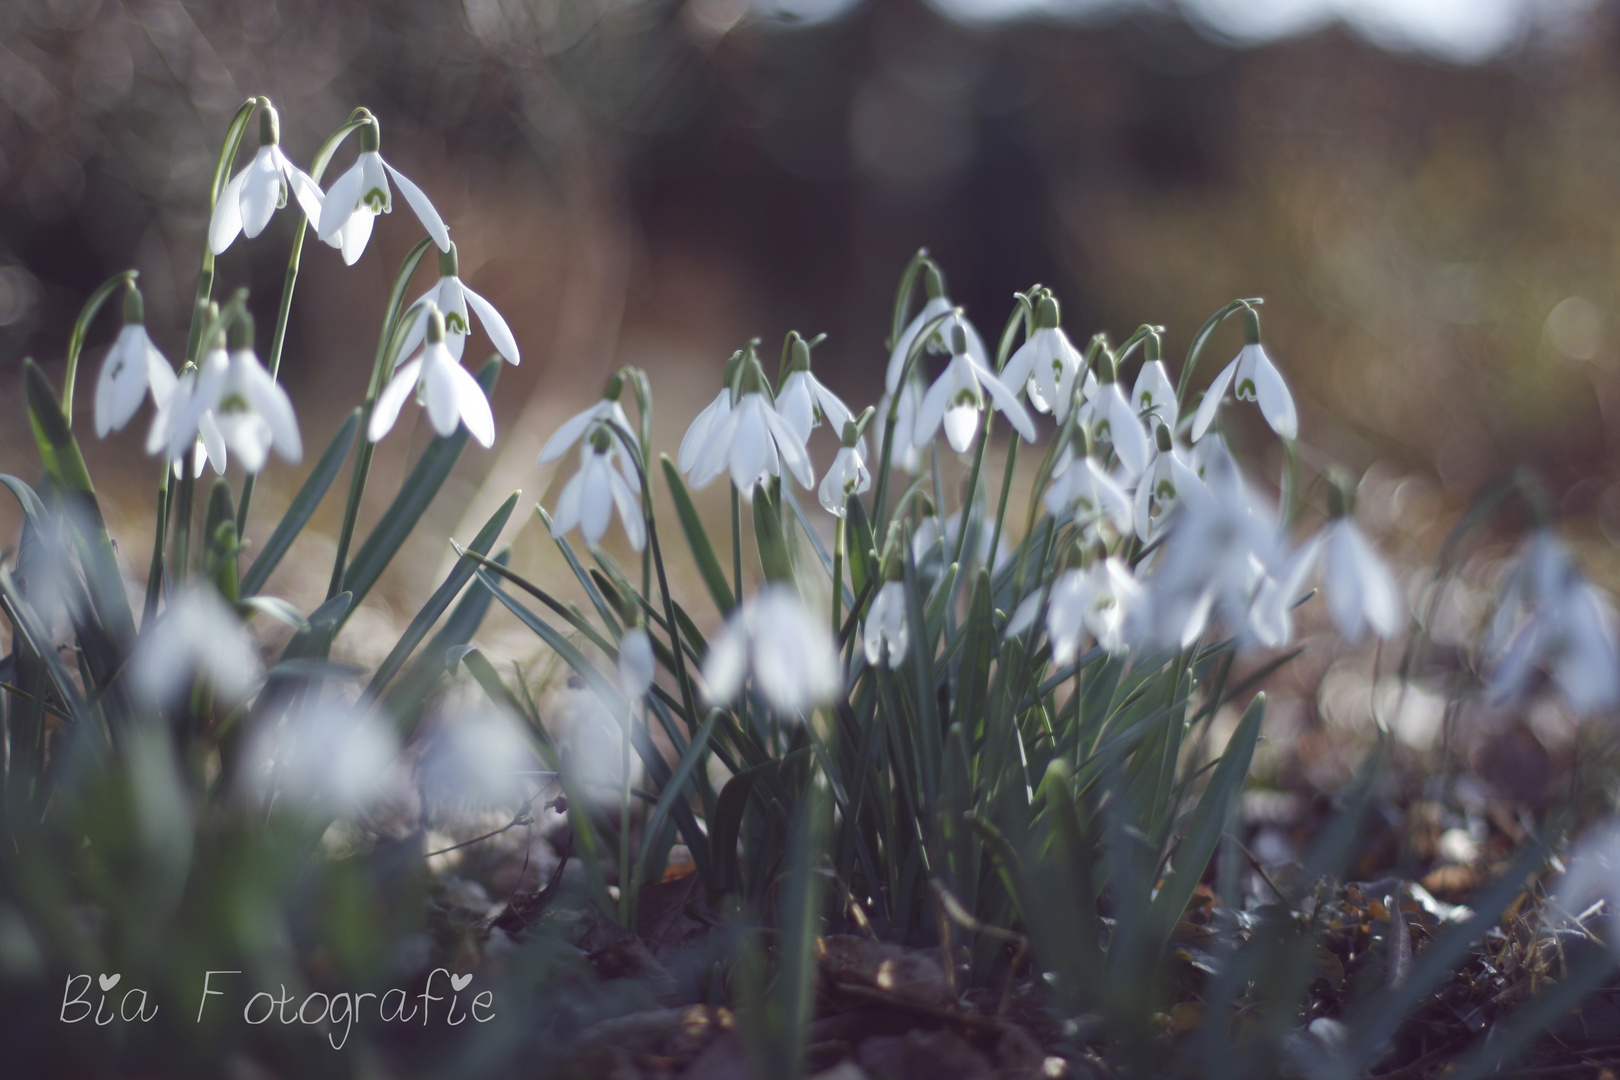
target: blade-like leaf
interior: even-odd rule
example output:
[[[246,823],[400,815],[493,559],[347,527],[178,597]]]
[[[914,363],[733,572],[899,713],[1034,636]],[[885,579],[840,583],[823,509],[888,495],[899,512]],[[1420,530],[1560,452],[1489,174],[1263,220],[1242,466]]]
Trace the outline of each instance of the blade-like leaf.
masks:
[[[722,615],[729,615],[736,602],[688,491],[673,462],[665,455],[659,455],[671,499],[674,503],[683,532],[698,569],[711,596]]]
[[[320,458],[242,579],[241,590],[244,595],[252,596],[262,589],[272,573],[309,520],[339,472],[353,442],[359,425],[360,411],[357,407],[350,414]]]

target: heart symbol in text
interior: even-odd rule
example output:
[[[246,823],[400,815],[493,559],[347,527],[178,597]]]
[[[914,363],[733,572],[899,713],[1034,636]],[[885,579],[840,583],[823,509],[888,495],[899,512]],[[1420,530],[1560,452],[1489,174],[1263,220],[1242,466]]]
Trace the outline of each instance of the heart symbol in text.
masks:
[[[471,982],[472,974],[463,974],[461,975],[452,975],[450,979],[451,984],[454,991],[461,991]]]
[[[111,990],[120,982],[121,974],[114,973],[110,975],[104,974],[99,975],[98,980],[102,991],[106,992]]]

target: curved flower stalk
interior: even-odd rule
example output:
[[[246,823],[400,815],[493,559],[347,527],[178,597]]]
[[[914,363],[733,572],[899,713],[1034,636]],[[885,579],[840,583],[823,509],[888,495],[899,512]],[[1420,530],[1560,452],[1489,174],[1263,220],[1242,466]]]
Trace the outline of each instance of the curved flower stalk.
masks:
[[[216,346],[205,356],[169,437],[169,459],[178,461],[203,433],[204,417],[211,417],[225,445],[237,456],[247,473],[261,472],[272,448],[285,460],[296,464],[302,457],[302,444],[294,412],[286,391],[271,378],[253,351],[254,321],[244,309],[236,311],[227,331],[229,350]]]
[[[616,507],[633,550],[640,552],[646,545],[646,527],[642,512],[639,479],[634,470],[614,463],[616,438],[599,423],[581,448],[581,468],[567,483],[558,498],[552,520],[552,536],[559,539],[576,525],[588,542],[597,543],[605,533]]]
[[[1193,442],[1201,440],[1215,419],[1229,385],[1239,400],[1256,401],[1267,422],[1280,437],[1292,441],[1298,437],[1298,420],[1294,401],[1282,376],[1266,353],[1262,344],[1258,315],[1252,306],[1244,305],[1243,316],[1246,343],[1235,358],[1212,382],[1196,412],[1192,430]]]
[[[542,447],[536,464],[542,466],[559,458],[597,424],[605,422],[614,424],[633,437],[634,431],[621,405],[624,376],[617,371],[609,378],[601,400],[567,420],[553,434]],[[612,449],[617,452],[618,442],[615,438]]]
[[[108,352],[98,379],[95,401],[95,426],[97,437],[105,438],[111,431],[122,429],[134,415],[149,392],[156,407],[161,410],[169,400],[177,384],[177,377],[168,361],[151,342],[144,325],[144,304],[142,295],[131,280],[124,296],[124,325]]]
[[[739,371],[739,398],[720,424],[711,424],[704,451],[691,474],[694,486],[700,488],[728,470],[738,491],[747,496],[767,476],[782,476],[785,469],[805,490],[815,486],[811,463],[797,429],[779,413],[770,398],[762,370],[750,347]]]
[[[789,332],[787,345],[790,355],[787,373],[776,395],[776,411],[798,432],[800,444],[807,443],[811,432],[825,421],[838,433],[842,433],[846,424],[855,417],[845,403],[816,379],[811,369],[811,349],[814,343],[807,342],[795,332]]]
[[[518,346],[506,321],[491,303],[462,282],[459,276],[459,259],[456,245],[451,241],[449,250],[439,254],[440,280],[413,303],[412,308],[422,308],[431,301],[443,313],[446,329],[445,344],[454,359],[461,361],[470,329],[470,315],[476,315],[492,345],[507,362],[516,365],[521,361]],[[395,356],[395,361],[411,354],[426,336],[426,320],[418,318],[413,321]]]
[[[918,447],[926,446],[943,424],[948,443],[959,453],[967,451],[981,427],[987,392],[995,408],[1004,414],[1025,441],[1033,442],[1035,437],[1033,422],[1014,391],[989,371],[988,367],[974,358],[963,320],[958,317],[950,328],[952,353],[948,366],[925,394],[918,409],[913,443]]]
[[[1039,413],[1052,413],[1060,424],[1066,421],[1074,396],[1074,385],[1085,365],[1084,359],[1061,328],[1059,303],[1051,293],[1043,290],[1035,305],[1035,330],[1013,354],[1001,372],[1001,379],[1011,387],[1025,387],[1030,403]]]
[[[317,236],[323,241],[340,249],[346,264],[353,265],[361,256],[369,240],[376,215],[392,212],[390,177],[442,253],[451,250],[448,229],[429,199],[419,188],[380,156],[380,127],[373,116],[361,131],[362,150],[356,162],[332,184],[325,194],[318,220]]]
[[[704,662],[703,673],[711,703],[723,704],[735,701],[751,676],[756,692],[777,711],[793,716],[833,700],[842,689],[837,650],[828,628],[806,610],[796,591],[788,585],[767,585],[735,611]]]
[[[209,246],[214,255],[223,254],[240,234],[252,240],[264,230],[276,210],[287,205],[290,192],[310,223],[319,222],[323,208],[323,196],[317,183],[286,158],[279,145],[279,116],[268,100],[260,99],[260,147],[253,161],[229,181],[216,202],[209,226]]]
[[[1485,640],[1485,651],[1495,667],[1487,688],[1488,698],[1501,705],[1523,696],[1534,670],[1545,669],[1571,707],[1582,715],[1620,708],[1620,657],[1615,612],[1609,596],[1584,578],[1550,527],[1542,526],[1524,543],[1520,562],[1510,579]]]
[[[445,327],[443,317],[436,306],[428,302],[426,342],[415,358],[399,366],[376,400],[366,436],[375,444],[392,429],[407,397],[414,389],[419,402],[424,405],[436,433],[443,438],[454,434],[459,424],[465,423],[473,438],[486,448],[493,444],[495,430],[489,402],[477,380],[452,357],[445,344]]]

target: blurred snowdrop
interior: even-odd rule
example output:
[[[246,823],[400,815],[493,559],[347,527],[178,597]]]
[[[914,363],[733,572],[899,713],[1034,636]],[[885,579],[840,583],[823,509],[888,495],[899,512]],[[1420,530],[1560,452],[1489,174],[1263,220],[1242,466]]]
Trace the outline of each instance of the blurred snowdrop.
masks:
[[[740,373],[741,395],[723,419],[711,425],[703,451],[690,476],[699,489],[729,470],[732,482],[743,495],[750,495],[755,485],[770,476],[783,476],[785,470],[806,490],[815,485],[811,463],[797,428],[780,414],[769,397],[762,372],[750,348]]]
[[[736,701],[750,675],[755,689],[774,709],[786,714],[800,713],[832,700],[842,689],[837,648],[827,627],[807,610],[794,589],[782,584],[768,584],[734,612],[709,652],[702,669],[710,701],[718,705]]]
[[[194,477],[202,475],[205,464],[211,464],[216,474],[224,474],[228,458],[226,445],[212,411],[203,410],[195,417],[195,426],[184,432],[177,432],[178,421],[193,398],[198,376],[197,369],[188,365],[178,378],[175,387],[155,413],[146,444],[148,454],[164,453],[171,464],[175,476],[180,478],[189,462]]]
[[[906,594],[904,584],[898,531],[892,527],[880,569],[885,580],[869,605],[863,630],[863,650],[869,665],[895,668],[905,660],[909,643]]]
[[[1606,712],[1620,706],[1620,677],[1615,616],[1609,596],[1585,579],[1550,528],[1542,526],[1524,543],[1520,563],[1512,574],[1485,639],[1485,651],[1495,669],[1488,685],[1488,696],[1497,704],[1516,700],[1527,690],[1533,670],[1545,669],[1571,707],[1579,714]]]
[[[798,434],[800,444],[807,443],[812,430],[825,420],[836,433],[842,433],[846,424],[854,418],[846,404],[817,380],[811,369],[811,343],[804,340],[796,332],[789,335],[790,358],[788,372],[776,396],[776,410]]]
[[[1082,456],[1067,448],[1054,469],[1054,478],[1043,499],[1048,511],[1055,519],[1073,521],[1089,541],[1099,536],[1098,526],[1105,522],[1111,525],[1116,534],[1123,536],[1132,532],[1132,500],[1091,456]]]
[[[1278,565],[1278,536],[1273,514],[1246,488],[1235,462],[1220,444],[1209,455],[1202,484],[1180,492],[1180,511],[1148,581],[1154,635],[1168,647],[1187,647],[1203,632],[1213,609],[1218,611],[1234,632],[1247,640],[1253,636],[1249,621],[1252,602],[1268,570]]]
[[[528,742],[509,717],[492,711],[468,710],[444,718],[423,741],[421,754],[416,764],[417,782],[426,801],[437,807],[511,806],[522,802],[528,795],[528,778],[536,770],[536,760]]]
[[[470,332],[470,314],[476,316],[494,348],[508,362],[516,366],[520,361],[518,345],[506,321],[491,303],[462,282],[459,276],[459,258],[456,246],[452,241],[448,250],[439,254],[440,279],[411,306],[423,312],[429,303],[436,305],[445,319],[445,344],[452,357],[459,361],[463,358],[467,338]],[[420,317],[413,321],[395,355],[395,360],[409,355],[424,340],[428,319]]]
[[[849,497],[867,492],[871,485],[871,478],[865,462],[865,438],[857,436],[852,443],[847,436],[853,431],[853,421],[846,425],[845,444],[841,447],[819,486],[818,497],[823,508],[840,519],[845,516]]]
[[[220,701],[236,703],[248,698],[260,676],[260,664],[248,634],[240,619],[211,587],[199,586],[178,592],[150,632],[144,630],[129,663],[133,688],[139,696],[161,705],[171,705],[184,698],[198,677],[206,678]]]
[[[1195,415],[1191,438],[1196,442],[1202,439],[1217,416],[1227,389],[1231,387],[1236,399],[1256,402],[1267,422],[1280,437],[1289,440],[1297,439],[1298,425],[1296,408],[1288,387],[1261,344],[1258,314],[1252,307],[1244,307],[1243,318],[1246,343],[1236,357],[1211,383]]]
[[[617,671],[621,691],[629,702],[634,703],[645,697],[653,685],[656,672],[654,653],[650,637],[644,628],[637,626],[627,631],[619,642]]]
[[[598,425],[581,447],[581,468],[566,484],[558,498],[552,520],[552,536],[558,539],[577,526],[588,541],[596,544],[606,532],[613,511],[616,507],[633,550],[642,551],[646,541],[646,528],[641,506],[639,477],[632,469],[614,463],[616,438],[605,428]]]
[[[918,408],[913,443],[919,447],[925,446],[943,425],[948,443],[959,453],[965,452],[972,444],[980,426],[987,392],[996,409],[1002,412],[1026,441],[1035,441],[1035,429],[1032,421],[1016,393],[973,357],[962,319],[957,318],[950,327],[951,359],[945,370],[926,392]]]
[[[310,223],[320,222],[324,199],[316,182],[287,159],[279,145],[280,130],[277,110],[266,100],[260,99],[260,147],[253,161],[227,183],[215,205],[209,226],[209,246],[214,255],[223,254],[241,233],[249,239],[256,238],[268,224],[275,211],[287,205],[289,193],[295,198]]]
[[[1088,424],[1094,441],[1111,445],[1128,477],[1134,479],[1142,474],[1149,461],[1151,445],[1137,411],[1114,376],[1112,357],[1104,349],[1101,361],[1103,374],[1099,378],[1094,391],[1088,387],[1088,397],[1082,406],[1079,418],[1081,422]]]
[[[1577,843],[1567,862],[1567,871],[1554,885],[1552,899],[1553,907],[1569,918],[1587,915],[1595,905],[1606,905],[1605,922],[1612,923],[1616,914],[1620,914],[1620,822],[1612,819],[1590,827]],[[1620,942],[1610,936],[1611,948],[1620,950]]]
[[[369,241],[376,215],[392,212],[390,177],[442,253],[451,250],[448,230],[432,203],[420,189],[380,156],[380,128],[374,117],[361,130],[362,150],[354,164],[334,182],[326,192],[318,219],[317,234],[322,241],[340,249],[345,262],[351,265],[359,259]]]
[[[372,715],[333,707],[294,708],[285,716],[260,722],[248,740],[243,757],[249,790],[262,800],[282,798],[301,808],[343,814],[362,810],[383,793],[388,772],[400,749],[393,727]]]
[[[489,402],[476,378],[453,357],[446,346],[444,317],[431,301],[427,305],[425,344],[415,358],[399,366],[376,400],[368,428],[368,440],[376,443],[392,429],[407,397],[415,390],[418,400],[424,404],[433,427],[440,437],[450,437],[463,422],[475,440],[487,449],[494,441],[494,422]]]
[[[1337,478],[1330,488],[1330,521],[1323,531],[1302,549],[1301,556],[1314,562],[1320,555],[1323,585],[1329,613],[1338,632],[1349,643],[1358,643],[1368,626],[1381,638],[1391,637],[1400,625],[1400,601],[1394,579],[1352,519],[1354,488],[1347,480]]]
[[[1129,648],[1143,613],[1144,589],[1125,562],[1111,557],[1084,569],[1078,568],[1065,571],[1053,581],[1046,609],[1046,631],[1051,644],[1053,663],[1061,666],[1074,661],[1085,634],[1089,632],[1101,648],[1115,654]],[[1043,592],[1037,590],[1031,593],[1009,619],[1005,632],[1009,636],[1026,632],[1038,615]]]
[[[207,443],[203,430],[204,416],[211,417],[225,445],[237,455],[245,470],[255,474],[263,468],[273,447],[283,459],[295,463],[302,459],[302,446],[296,419],[288,394],[266,372],[253,350],[254,323],[251,316],[242,310],[232,319],[228,332],[229,350],[214,348],[203,359],[194,385],[174,423],[169,440],[169,459],[178,461],[200,436]]]
[[[1035,304],[1035,330],[1011,357],[1000,374],[1004,382],[1014,388],[1025,386],[1031,404],[1041,413],[1053,413],[1060,424],[1065,421],[1073,400],[1075,383],[1084,366],[1084,359],[1060,327],[1060,310],[1057,300],[1048,292],[1043,292]]]
[[[173,368],[151,342],[144,325],[144,302],[140,292],[130,280],[124,298],[124,325],[107,354],[98,379],[95,400],[95,427],[97,436],[103,438],[127,424],[150,391],[155,406],[161,410],[173,394],[178,380]]]

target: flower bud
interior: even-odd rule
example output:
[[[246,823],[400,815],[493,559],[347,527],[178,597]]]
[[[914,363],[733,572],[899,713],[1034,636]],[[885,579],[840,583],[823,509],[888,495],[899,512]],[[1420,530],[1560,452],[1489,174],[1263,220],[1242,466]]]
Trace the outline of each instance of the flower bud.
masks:
[[[1050,329],[1057,328],[1060,324],[1060,309],[1058,301],[1050,292],[1043,292],[1036,304],[1035,311],[1035,329]]]
[[[811,352],[810,345],[794,330],[789,333],[790,356],[787,368],[788,372],[808,371],[811,367]]]
[[[279,117],[277,111],[267,98],[260,97],[260,147],[279,145],[280,137]]]
[[[252,350],[254,345],[255,327],[253,317],[245,308],[238,311],[226,330],[229,351]]]

